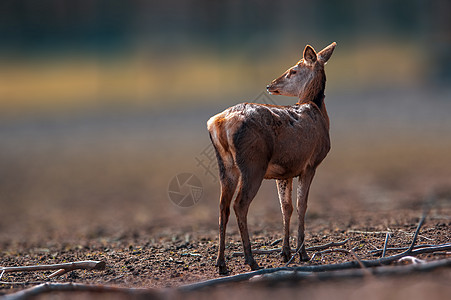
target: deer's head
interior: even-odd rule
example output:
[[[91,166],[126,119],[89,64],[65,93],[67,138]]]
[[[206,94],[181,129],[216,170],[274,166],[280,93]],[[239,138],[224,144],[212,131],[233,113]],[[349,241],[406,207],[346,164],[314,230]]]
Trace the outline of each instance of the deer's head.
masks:
[[[319,52],[318,53],[309,45],[306,46],[303,53],[303,58],[295,65],[289,69],[279,77],[271,82],[267,87],[268,92],[271,94],[300,97],[309,84],[318,80],[324,76],[324,66],[331,56],[337,43],[334,42]]]

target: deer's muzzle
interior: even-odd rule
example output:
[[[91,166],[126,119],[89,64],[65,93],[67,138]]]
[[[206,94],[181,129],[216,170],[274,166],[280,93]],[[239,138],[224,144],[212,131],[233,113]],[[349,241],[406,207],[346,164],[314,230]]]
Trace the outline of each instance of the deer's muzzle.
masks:
[[[267,85],[267,90],[269,93],[270,94],[280,94],[280,93],[276,87],[274,85],[270,84],[271,85]]]

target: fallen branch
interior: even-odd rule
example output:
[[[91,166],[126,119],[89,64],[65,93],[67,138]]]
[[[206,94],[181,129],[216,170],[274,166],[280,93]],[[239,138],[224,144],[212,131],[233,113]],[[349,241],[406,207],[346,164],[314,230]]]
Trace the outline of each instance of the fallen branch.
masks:
[[[409,236],[414,235],[411,233],[403,230],[399,230],[399,232]],[[418,236],[426,240],[433,241],[434,241],[434,239],[427,237],[423,235],[420,235]]]
[[[399,247],[385,248],[386,252],[391,251],[403,251],[409,249],[410,245],[409,247]],[[422,245],[418,245],[414,246],[414,249],[426,248],[431,247],[436,247],[439,245],[423,244]],[[373,249],[375,250],[371,250],[368,252],[374,255],[377,255],[383,252],[384,249]],[[441,244],[444,245],[451,245],[451,243],[447,243],[445,244]]]
[[[349,241],[349,239],[345,239],[345,240],[338,242],[332,242],[322,245],[308,247],[307,246],[306,251],[318,251],[326,249],[332,247],[340,246],[343,245]],[[272,249],[258,250],[253,250],[252,253],[255,254],[271,254],[281,252],[282,248],[276,248]],[[244,252],[232,252],[232,257],[244,256]],[[292,253],[296,253],[298,249],[292,248],[291,251]],[[273,243],[271,245],[275,243],[273,241]]]
[[[156,298],[160,292],[154,289],[148,288],[124,288],[111,286],[101,285],[96,285],[73,283],[44,283],[28,289],[20,291],[16,293],[4,296],[3,300],[20,300],[29,299],[34,296],[41,295],[45,293],[56,292],[84,292],[107,293],[116,293],[123,294],[129,296],[143,296],[143,298]]]
[[[386,234],[391,232],[388,231],[369,231],[353,230],[347,230],[348,233],[352,233],[369,234]]]
[[[278,238],[280,239],[277,239],[270,244],[272,246],[274,246],[278,244],[284,240],[282,238]]]
[[[44,280],[40,280],[42,281],[30,281],[12,282],[0,281],[0,285],[7,285],[11,286],[15,285],[18,286],[23,285],[23,286],[35,284],[42,284],[48,282]]]
[[[349,241],[349,238],[348,238],[344,240],[339,242],[332,242],[322,245],[316,246],[312,246],[305,249],[308,251],[319,251],[332,247],[340,246],[343,245]]]
[[[42,265],[27,266],[9,267],[1,267],[0,270],[1,271],[0,280],[5,273],[18,272],[42,271],[57,270],[47,277],[52,278],[58,276],[60,276],[70,271],[78,269],[93,270],[104,270],[107,264],[103,261],[81,261],[77,262],[65,263],[60,264]],[[13,284],[15,283],[4,282],[0,282],[3,284]]]
[[[384,244],[384,249],[383,247],[382,256],[380,257],[385,257],[386,252],[388,244],[388,241],[390,237],[390,233],[387,233],[386,236]]]
[[[348,230],[347,233],[355,233],[371,235],[384,234],[392,234],[395,232],[391,231],[368,231],[352,230]],[[402,230],[400,230],[396,231],[407,235],[412,235],[412,233]],[[427,240],[433,241],[434,239],[421,235],[420,237]]]
[[[373,276],[396,276],[408,274],[412,274],[414,272],[426,272],[435,270],[444,267],[451,267],[451,259],[445,259],[441,260],[437,260],[429,262],[414,263],[409,265],[397,266],[387,266],[371,269],[340,270],[329,272],[300,272],[295,270],[289,271],[280,271],[253,277],[251,282],[265,284],[269,283],[273,284],[279,282],[283,282],[285,283],[290,281],[294,282],[302,280],[309,280],[313,281],[318,280],[330,280],[354,278],[361,278],[366,276],[369,274]]]
[[[414,234],[413,237],[410,247],[404,252],[407,253],[411,253],[416,243],[419,233],[420,230],[423,225],[427,215],[427,211],[425,211],[422,216]]]

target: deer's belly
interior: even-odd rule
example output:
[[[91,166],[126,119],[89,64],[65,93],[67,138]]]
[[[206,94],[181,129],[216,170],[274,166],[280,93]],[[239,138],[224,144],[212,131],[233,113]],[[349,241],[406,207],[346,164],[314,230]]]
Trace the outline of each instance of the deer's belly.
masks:
[[[284,165],[272,163],[273,164],[270,163],[265,174],[265,179],[286,179],[295,177],[299,175],[302,171],[302,167],[298,166],[296,167],[292,165]]]

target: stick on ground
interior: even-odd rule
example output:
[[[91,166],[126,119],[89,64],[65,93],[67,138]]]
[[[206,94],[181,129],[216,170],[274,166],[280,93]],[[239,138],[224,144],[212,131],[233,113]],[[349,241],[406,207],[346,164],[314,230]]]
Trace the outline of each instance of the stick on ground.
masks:
[[[385,257],[386,252],[388,244],[388,241],[390,237],[390,233],[387,232],[385,240],[383,249],[382,254],[381,258],[382,257]]]
[[[2,299],[7,300],[22,300],[29,299],[34,296],[41,295],[46,293],[55,292],[86,292],[105,293],[109,293],[122,294],[130,297],[131,296],[142,298],[157,299],[157,294],[161,294],[157,290],[150,288],[125,288],[112,286],[102,285],[96,285],[73,283],[44,283],[25,290],[23,290],[13,294],[7,295]]]
[[[410,245],[409,247],[388,247],[384,250],[386,250],[386,252],[391,251],[403,251],[409,249]],[[439,245],[424,244],[420,244],[422,245],[418,245],[414,246],[414,249],[426,248],[431,247],[436,247]],[[374,249],[376,250],[371,250],[368,252],[374,255],[378,255],[378,254],[383,252],[384,249]],[[445,244],[441,244],[444,245],[451,245],[451,243],[447,243]]]
[[[319,251],[332,247],[341,246],[348,242],[349,240],[350,239],[345,239],[345,240],[338,242],[332,242],[322,245],[307,247],[306,246],[306,251]],[[272,249],[258,250],[253,250],[252,253],[255,254],[269,254],[281,252],[282,248],[276,248]],[[232,257],[244,256],[244,252],[232,252]],[[291,251],[292,253],[296,253],[298,249],[292,248]],[[271,245],[275,244],[273,242]]]
[[[286,268],[292,261],[293,261],[296,256],[301,250],[303,246],[304,248],[304,242],[302,242],[302,243],[295,253],[292,256],[289,260],[285,265]]]
[[[62,275],[70,271],[78,269],[93,270],[104,270],[107,264],[103,261],[80,261],[78,262],[64,263],[60,264],[40,265],[28,266],[6,267],[0,267],[0,272],[1,270],[0,279],[5,273],[16,272],[45,271],[56,270],[56,271],[48,276],[48,278],[51,278]],[[7,284],[5,281],[1,283]]]

